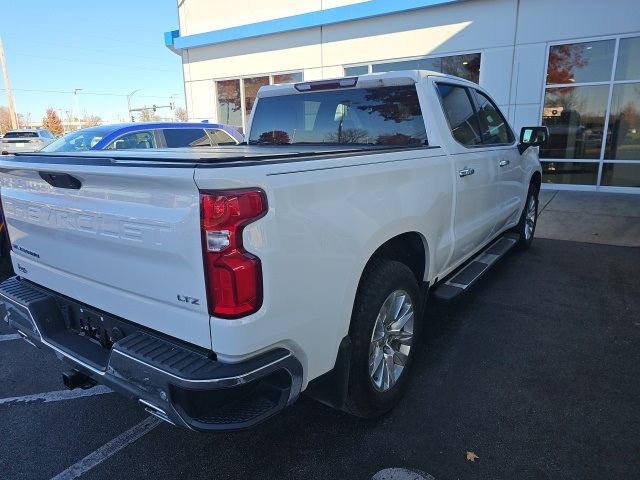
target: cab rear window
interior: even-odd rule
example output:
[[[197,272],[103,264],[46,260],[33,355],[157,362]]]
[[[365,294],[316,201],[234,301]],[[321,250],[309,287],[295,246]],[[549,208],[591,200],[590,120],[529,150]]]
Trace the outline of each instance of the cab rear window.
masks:
[[[249,143],[254,144],[339,144],[415,146],[425,145],[427,138],[422,114],[415,85],[402,86],[330,90],[260,98],[257,104],[252,122]]]

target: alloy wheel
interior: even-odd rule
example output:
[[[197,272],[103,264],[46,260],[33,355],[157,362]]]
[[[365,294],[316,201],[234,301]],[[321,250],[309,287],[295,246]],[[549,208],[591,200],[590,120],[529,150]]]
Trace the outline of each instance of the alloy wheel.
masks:
[[[525,239],[528,241],[532,236],[535,228],[536,220],[537,208],[537,204],[536,199],[534,195],[530,195],[528,199],[527,204],[525,222]]]
[[[415,310],[409,294],[403,290],[396,290],[387,297],[379,311],[373,331],[369,351],[369,375],[375,389],[382,392],[390,390],[397,382],[406,366],[410,351],[413,337],[414,319]]]

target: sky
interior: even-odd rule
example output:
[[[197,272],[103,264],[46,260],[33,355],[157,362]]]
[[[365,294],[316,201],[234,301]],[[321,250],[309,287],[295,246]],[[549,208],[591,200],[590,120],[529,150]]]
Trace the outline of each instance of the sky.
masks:
[[[18,0],[2,1],[0,33],[4,46],[16,111],[35,122],[44,116],[48,107],[54,108],[63,119],[75,109],[74,89],[83,89],[77,94],[81,115],[98,115],[105,121],[127,121],[127,94],[140,89],[131,99],[131,108],[155,105],[167,105],[172,101],[178,106],[184,106],[184,88],[180,57],[164,46],[163,32],[178,29],[177,0],[33,0],[27,4]],[[4,82],[0,75],[0,106],[8,106]],[[157,112],[170,117],[172,112],[168,109]]]

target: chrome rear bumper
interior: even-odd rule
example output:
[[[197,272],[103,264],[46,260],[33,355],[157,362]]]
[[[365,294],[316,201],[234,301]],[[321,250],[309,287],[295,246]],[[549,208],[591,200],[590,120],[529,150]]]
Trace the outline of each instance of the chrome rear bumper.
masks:
[[[109,344],[108,348],[74,329],[73,311],[81,304],[18,277],[13,277],[0,284],[0,316],[33,345],[52,349],[76,369],[96,381],[140,402],[148,412],[176,425],[202,431],[223,431],[251,427],[278,412],[296,400],[300,393],[302,381],[302,366],[291,352],[281,347],[239,363],[225,363],[217,361],[213,352],[202,351],[156,333],[143,330],[130,322],[102,313],[98,314],[110,325],[117,325],[123,337]]]

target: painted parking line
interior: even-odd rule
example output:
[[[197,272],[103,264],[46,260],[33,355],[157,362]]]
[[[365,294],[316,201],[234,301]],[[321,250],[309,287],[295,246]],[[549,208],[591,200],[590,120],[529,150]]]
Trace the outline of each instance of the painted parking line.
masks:
[[[417,470],[401,468],[387,468],[376,473],[371,480],[436,480],[433,476],[427,473]]]
[[[78,462],[54,477],[50,480],[71,480],[79,477],[104,461],[108,459],[130,444],[134,442],[163,422],[156,417],[150,416],[141,422],[104,445]]]
[[[18,334],[3,334],[5,335],[0,335],[0,342],[12,340],[21,339],[22,337]]]
[[[81,389],[54,391],[21,396],[4,398],[0,399],[0,405],[19,403],[26,403],[39,401],[43,401],[44,403],[60,401],[86,397],[109,393],[113,390],[101,385],[99,385],[89,389]]]

